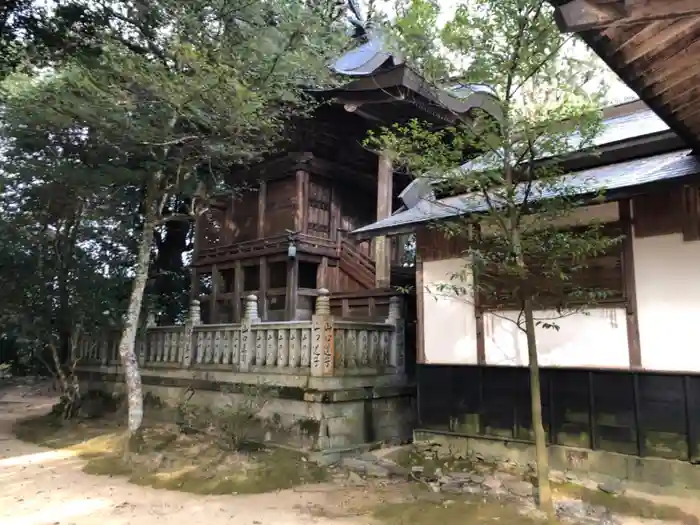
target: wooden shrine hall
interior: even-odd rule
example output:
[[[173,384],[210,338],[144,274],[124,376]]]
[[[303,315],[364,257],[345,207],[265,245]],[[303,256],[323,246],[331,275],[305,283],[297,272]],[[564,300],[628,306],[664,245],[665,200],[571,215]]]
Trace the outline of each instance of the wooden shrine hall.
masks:
[[[254,293],[258,298],[261,321],[310,320],[319,288],[331,291],[331,307],[335,316],[367,318],[387,314],[391,286],[414,283],[415,275],[406,250],[408,238],[378,238],[364,243],[348,239],[347,232],[389,216],[402,204],[401,195],[411,181],[408,174],[394,169],[388,157],[367,151],[361,144],[371,129],[415,119],[431,122],[437,127],[463,122],[468,125],[480,109],[491,114],[498,108],[491,93],[483,88],[462,87],[462,96],[437,89],[391,55],[365,44],[338,60],[335,70],[354,79],[339,88],[311,92],[323,102],[311,118],[291,124],[286,152],[231,175],[234,181],[248,181],[251,190],[218,196],[196,225],[193,271],[192,298],[200,298],[203,323],[237,323],[241,318],[245,297]]]

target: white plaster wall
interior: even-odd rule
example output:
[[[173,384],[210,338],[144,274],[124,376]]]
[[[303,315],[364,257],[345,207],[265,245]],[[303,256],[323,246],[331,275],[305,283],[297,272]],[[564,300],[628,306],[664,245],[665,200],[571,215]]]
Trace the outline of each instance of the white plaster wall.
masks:
[[[700,241],[683,242],[681,233],[643,238],[633,238],[634,261],[642,366],[648,369],[700,372]]]
[[[470,271],[465,282],[449,279],[453,274],[464,271],[467,262],[462,258],[423,262],[423,310],[424,352],[426,364],[477,364],[476,337],[476,324]],[[535,318],[542,321],[548,320],[558,326],[560,330],[538,327],[537,334],[540,363],[547,366],[581,366],[625,368],[629,366],[626,323],[624,309],[590,309],[588,314],[578,313],[561,318],[554,312],[538,311]],[[525,334],[512,322],[518,318],[518,312],[506,311],[496,314],[486,314],[484,318],[486,363],[496,365],[526,366],[528,362]],[[615,221],[619,219],[618,203],[606,203],[578,209],[560,221],[562,225],[583,224],[595,219],[605,222]],[[438,290],[439,283],[449,283],[467,288],[467,295],[459,297]]]
[[[585,312],[578,312],[563,316],[555,311],[535,311],[535,321],[556,325],[559,329],[542,327],[540,324],[536,329],[539,362],[541,366],[623,368],[629,367],[626,321],[624,309],[614,308],[591,308]],[[484,315],[485,347],[486,363],[492,365],[527,366],[529,362],[526,337],[524,332],[516,326],[521,313],[514,311],[504,311],[496,314],[490,313]]]
[[[464,271],[468,262],[461,258],[423,262],[423,329],[424,355],[426,364],[477,364],[476,341],[476,324],[473,300],[472,277],[471,271]],[[451,286],[465,288],[466,296],[457,296],[448,290],[438,290],[440,282]],[[452,275],[463,272],[465,280],[451,279]]]

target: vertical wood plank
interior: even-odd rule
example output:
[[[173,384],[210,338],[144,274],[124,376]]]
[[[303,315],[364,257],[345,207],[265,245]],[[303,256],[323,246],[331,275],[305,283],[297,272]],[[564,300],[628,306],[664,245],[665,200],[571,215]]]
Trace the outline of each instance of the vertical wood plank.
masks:
[[[424,333],[424,304],[423,291],[424,287],[423,276],[423,261],[420,255],[416,253],[416,311],[416,343],[417,349],[416,360],[418,364],[426,364],[425,356]],[[417,245],[419,237],[417,235]],[[419,244],[417,247],[418,252]]]
[[[298,257],[287,261],[287,279],[285,297],[285,319],[289,321],[296,320],[298,304],[298,286],[299,264]]]
[[[323,256],[319,265],[317,269],[317,288],[327,288],[331,291],[336,291],[329,282],[328,275],[328,257]]]
[[[626,303],[626,314],[629,360],[629,364],[632,369],[638,369],[642,368],[641,346],[640,342],[638,316],[634,263],[633,236],[633,221],[631,199],[619,200],[619,215],[623,232],[622,261],[623,284]]]
[[[241,322],[242,316],[242,310],[243,306],[242,301],[243,296],[244,278],[243,268],[240,260],[237,260],[234,264],[234,282],[233,315],[234,324]]]
[[[265,181],[261,181],[258,192],[258,206],[257,229],[257,238],[259,239],[264,238],[265,234],[265,217],[266,211],[267,189],[267,185]]]
[[[260,272],[259,309],[259,313],[261,320],[266,321],[268,318],[268,299],[267,295],[269,287],[269,271],[266,257],[260,257]]]
[[[212,268],[212,272],[211,276],[212,282],[212,288],[209,300],[210,304],[209,319],[209,323],[215,324],[219,322],[218,309],[218,299],[220,288],[221,275],[216,264]]]
[[[377,205],[377,220],[381,220],[390,216],[392,211],[393,191],[393,170],[391,160],[386,154],[380,154],[378,162]],[[375,275],[375,284],[377,288],[388,288],[390,285],[390,245],[386,236],[375,237],[374,243],[375,263],[376,272]]]

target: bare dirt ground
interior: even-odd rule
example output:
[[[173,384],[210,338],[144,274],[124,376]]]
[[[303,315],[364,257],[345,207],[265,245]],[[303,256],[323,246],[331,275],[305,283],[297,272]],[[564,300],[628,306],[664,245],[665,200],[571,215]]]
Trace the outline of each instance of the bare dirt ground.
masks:
[[[188,525],[194,523],[244,525],[458,525],[543,525],[548,521],[537,515],[530,495],[513,497],[527,481],[513,481],[508,473],[492,471],[486,463],[471,464],[463,469],[440,458],[428,459],[418,445],[384,451],[395,456],[393,465],[409,473],[420,464],[421,478],[372,474],[367,469],[359,476],[352,465],[359,462],[366,466],[364,454],[321,469],[306,458],[273,448],[259,455],[223,454],[217,443],[177,433],[175,440],[155,441],[137,455],[147,463],[131,463],[126,474],[113,453],[115,436],[119,436],[120,417],[54,425],[53,418],[45,416],[57,400],[45,383],[12,385],[0,384],[0,525],[144,525],[149,524]],[[555,496],[562,521],[574,525],[700,525],[698,498],[682,499],[651,497],[647,494],[611,497],[596,489],[565,483],[556,486]],[[167,425],[161,421],[150,429],[156,439]],[[25,439],[53,447],[48,449],[17,438],[17,432]],[[470,482],[452,483],[457,476]]]
[[[133,485],[123,478],[109,478],[92,476],[81,471],[84,461],[67,451],[46,449],[17,440],[12,431],[15,421],[47,412],[56,400],[50,396],[24,392],[19,388],[12,388],[0,393],[0,523],[5,525],[147,525],[166,522],[170,525],[190,525],[194,522],[210,525],[284,525],[331,524],[366,525],[372,521],[367,518],[328,518],[317,514],[324,514],[327,506],[336,503],[321,487],[314,487],[314,491],[289,490],[266,494],[233,496],[206,496],[154,489]]]

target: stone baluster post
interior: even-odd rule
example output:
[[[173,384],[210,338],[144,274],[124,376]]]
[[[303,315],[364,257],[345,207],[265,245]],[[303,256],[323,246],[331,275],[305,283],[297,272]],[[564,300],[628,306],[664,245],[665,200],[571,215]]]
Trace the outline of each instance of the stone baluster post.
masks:
[[[150,339],[149,335],[149,331],[157,325],[155,314],[151,313],[147,314],[145,329],[142,336],[141,343],[143,349],[144,361],[160,361],[161,352],[159,347],[162,341]]]
[[[194,335],[194,327],[201,324],[201,313],[199,300],[193,299],[190,304],[189,314],[184,326],[184,332],[181,340],[182,342],[182,364],[184,368],[188,368],[192,365],[195,346]]]
[[[102,366],[106,366],[109,364],[109,360],[110,346],[111,342],[108,336],[103,337],[105,338],[100,339],[99,345],[100,349],[100,362]]]
[[[253,325],[260,322],[260,318],[258,312],[258,299],[256,295],[252,294],[246,297],[246,303],[244,313],[241,322],[241,338],[239,354],[240,362],[240,371],[249,371],[254,359],[255,345],[253,329]]]
[[[330,310],[330,304],[329,291],[323,288],[318,290],[315,312],[312,318],[311,376],[332,376],[334,368],[334,331],[333,320]]]
[[[395,295],[390,298],[389,312],[387,322],[395,327],[391,333],[389,351],[389,365],[395,369],[396,373],[405,373],[405,322],[401,317],[401,299]]]

